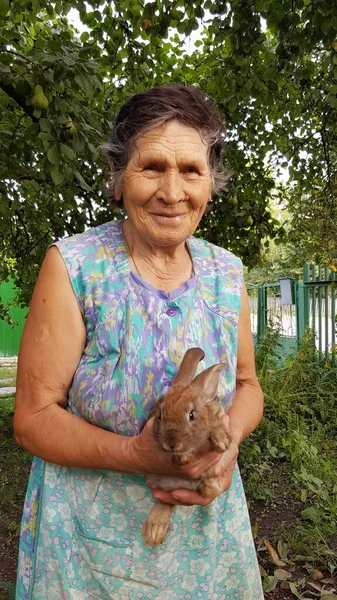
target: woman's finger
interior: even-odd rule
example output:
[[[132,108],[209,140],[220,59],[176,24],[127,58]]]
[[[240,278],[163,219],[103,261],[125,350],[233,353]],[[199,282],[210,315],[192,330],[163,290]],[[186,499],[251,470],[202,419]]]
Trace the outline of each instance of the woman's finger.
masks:
[[[197,505],[204,506],[208,505],[213,499],[204,498],[196,492],[180,488],[171,492],[166,492],[157,488],[153,493],[153,497],[156,499],[169,504],[187,506]]]
[[[215,467],[213,472],[213,476],[219,477],[227,472],[227,471],[232,472],[235,466],[239,452],[238,446],[233,442],[225,452],[221,455],[221,459]]]

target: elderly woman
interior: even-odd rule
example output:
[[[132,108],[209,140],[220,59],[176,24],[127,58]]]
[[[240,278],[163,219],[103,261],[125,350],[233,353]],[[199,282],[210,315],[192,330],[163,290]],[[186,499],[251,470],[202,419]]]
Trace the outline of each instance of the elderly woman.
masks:
[[[114,221],[60,241],[48,250],[35,288],[20,351],[15,416],[15,432],[18,443],[34,455],[22,522],[17,591],[17,598],[31,600],[85,599],[247,599],[261,600],[263,596],[243,489],[236,461],[239,444],[260,422],[262,411],[262,393],[256,379],[247,295],[243,284],[241,262],[228,251],[192,237],[221,179],[223,124],[211,101],[197,88],[175,85],[154,88],[129,99],[119,112],[108,144],[114,200],[122,205],[127,217],[124,221]],[[196,492],[180,489],[168,492],[147,487],[145,474],[164,474],[197,479],[206,468],[215,467],[221,456],[208,448],[185,466],[175,466],[170,456],[159,449],[152,432],[153,419],[147,420],[154,404],[169,388],[187,348],[198,346],[206,352],[199,370],[223,361],[226,366],[220,377],[218,396],[228,414],[223,417],[234,437],[220,478],[224,494],[210,502]],[[154,502],[153,497],[176,506],[168,538],[161,546],[149,547],[143,542],[141,530]]]

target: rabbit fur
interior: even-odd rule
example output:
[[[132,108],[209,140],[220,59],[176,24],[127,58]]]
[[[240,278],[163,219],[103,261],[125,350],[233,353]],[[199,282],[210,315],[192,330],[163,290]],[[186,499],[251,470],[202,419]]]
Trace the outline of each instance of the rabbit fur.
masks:
[[[185,464],[193,457],[209,442],[212,449],[217,452],[224,453],[228,448],[231,442],[231,437],[221,418],[224,413],[223,407],[215,398],[218,384],[219,376],[224,364],[217,364],[203,371],[193,380],[194,375],[197,364],[204,356],[204,352],[199,348],[191,348],[186,352],[177,375],[170,389],[155,406],[151,415],[155,418],[153,431],[161,449],[171,455],[174,462],[179,465]],[[151,474],[146,476],[147,483],[168,491],[181,488],[197,491],[206,498],[214,498],[223,493],[219,480],[210,471],[214,472],[214,466],[211,470],[205,471],[199,479],[193,480]],[[174,506],[157,500],[143,526],[142,535],[145,543],[151,546],[157,546],[165,540],[170,526],[172,513]],[[217,466],[221,468],[221,461],[226,460],[223,456]]]

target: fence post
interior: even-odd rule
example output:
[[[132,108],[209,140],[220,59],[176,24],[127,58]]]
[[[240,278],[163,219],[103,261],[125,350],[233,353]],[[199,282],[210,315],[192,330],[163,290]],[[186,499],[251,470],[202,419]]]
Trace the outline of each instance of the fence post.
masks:
[[[296,282],[296,313],[297,335],[297,344],[299,343],[303,336],[306,328],[309,327],[309,291],[307,286],[302,282]]]
[[[260,286],[258,289],[258,308],[257,331],[257,343],[260,343],[265,331],[266,325],[266,308],[267,310],[266,302],[266,290],[265,286]]]

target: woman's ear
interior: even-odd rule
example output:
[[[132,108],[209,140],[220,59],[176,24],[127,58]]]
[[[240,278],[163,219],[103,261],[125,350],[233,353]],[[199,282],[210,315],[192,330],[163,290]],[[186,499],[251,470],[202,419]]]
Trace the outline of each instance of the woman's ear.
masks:
[[[113,162],[111,158],[110,157],[108,158],[109,170],[110,168],[111,185],[113,185],[114,193],[114,199],[119,202],[122,198],[122,192],[121,185],[116,183],[114,184],[113,182],[115,178],[114,173],[115,175],[115,172]]]
[[[120,185],[115,185],[114,189],[114,193],[115,199],[116,201],[120,201],[122,198],[122,190]]]

